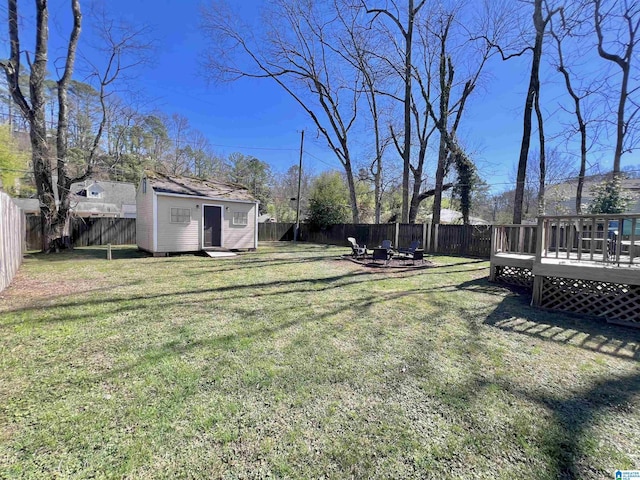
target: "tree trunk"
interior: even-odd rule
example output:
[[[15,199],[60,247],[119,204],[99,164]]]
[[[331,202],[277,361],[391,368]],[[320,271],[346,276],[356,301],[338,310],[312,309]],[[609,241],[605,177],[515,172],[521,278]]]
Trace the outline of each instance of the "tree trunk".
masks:
[[[352,212],[352,224],[359,224],[359,212],[357,202],[357,198],[354,179],[353,174],[351,163],[348,159],[344,163],[345,172],[346,174],[349,191],[351,208]]]
[[[539,176],[538,199],[538,206],[537,211],[538,215],[545,215],[545,196],[546,174],[546,161],[545,142],[543,118],[540,106],[539,97],[539,90],[536,95],[534,104],[535,108],[538,125],[540,157],[539,160]]]
[[[576,92],[573,87],[569,73],[565,66],[562,45],[562,41],[560,37],[552,28],[551,33],[556,41],[558,54],[558,70],[563,76],[565,82],[565,86],[569,94],[574,102],[575,114],[580,134],[580,166],[576,191],[576,202],[575,206],[577,215],[582,215],[582,197],[586,170],[587,156],[587,137],[586,124],[582,115],[581,102],[581,98]]]
[[[523,211],[523,204],[526,174],[532,126],[532,113],[535,96],[539,93],[539,71],[543,42],[543,35],[546,23],[543,19],[542,14],[542,0],[534,0],[534,8],[533,21],[536,31],[529,85],[523,115],[523,133],[518,165],[514,206],[513,223],[518,224],[522,223]]]
[[[404,108],[404,137],[403,160],[402,204],[402,223],[409,223],[409,179],[411,155],[411,134],[412,130],[411,119],[411,113],[412,53],[412,42],[414,18],[414,0],[408,0],[408,23],[405,38],[405,68],[404,73],[405,77]]]
[[[46,116],[46,79],[48,56],[48,6],[46,0],[36,0],[36,35],[34,59],[30,66],[29,81],[29,103],[22,93],[19,80],[21,54],[18,21],[17,0],[9,0],[8,5],[9,30],[11,43],[11,58],[0,63],[5,71],[13,99],[19,107],[29,124],[33,171],[41,210],[43,250],[48,251],[54,246],[59,246],[65,242],[60,240],[68,229],[70,182],[66,173],[68,123],[67,118],[67,88],[72,75],[81,19],[79,0],[72,0],[71,4],[74,16],[74,22],[69,42],[63,75],[58,83],[58,104],[59,112],[56,136],[56,154],[57,182],[54,186],[51,165],[50,147],[47,139]]]
[[[382,165],[381,160],[379,157],[376,161],[374,176],[374,186],[375,208],[375,223],[380,225],[381,221],[382,199]]]
[[[434,224],[440,224],[440,212],[442,204],[442,190],[447,167],[447,162],[449,150],[447,142],[448,138],[448,128],[449,98],[454,74],[453,67],[446,54],[446,41],[448,34],[448,26],[441,40],[440,62],[439,69],[440,92],[439,117],[437,121],[437,125],[440,135],[440,139],[437,168],[436,172],[435,187],[436,192],[434,197],[433,212],[432,218]]]
[[[625,116],[626,103],[629,93],[628,88],[631,62],[634,57],[634,48],[637,42],[637,37],[640,22],[637,18],[637,10],[634,1],[630,4],[624,3],[625,10],[623,15],[624,23],[628,30],[628,38],[618,38],[617,42],[624,45],[624,52],[622,56],[604,50],[605,43],[601,26],[605,16],[611,14],[611,10],[604,14],[600,12],[601,0],[594,0],[594,24],[598,40],[598,53],[601,58],[615,63],[620,67],[622,74],[622,79],[618,103],[616,123],[616,143],[613,162],[613,177],[619,177],[621,170],[621,158],[624,152],[624,140],[629,120],[640,110],[638,106],[626,121]]]
[[[441,214],[443,186],[445,174],[445,169],[447,158],[447,148],[445,136],[441,132],[440,139],[437,170],[436,170],[434,203],[432,212],[432,222],[439,225]]]

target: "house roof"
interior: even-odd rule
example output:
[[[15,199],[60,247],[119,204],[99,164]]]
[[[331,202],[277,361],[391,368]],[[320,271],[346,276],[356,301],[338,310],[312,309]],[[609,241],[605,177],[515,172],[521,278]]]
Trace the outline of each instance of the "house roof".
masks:
[[[103,215],[101,216],[110,215],[119,215],[121,210],[118,206],[112,203],[107,203],[91,201],[84,201],[79,203],[73,210],[75,214],[81,216],[89,214],[90,215]]]
[[[155,192],[190,196],[207,197],[221,199],[248,201],[257,201],[246,188],[239,185],[212,180],[204,180],[191,177],[181,176],[172,176],[156,172],[146,172],[146,176],[150,185]]]
[[[552,212],[553,208],[564,210],[569,213],[575,213],[575,207],[577,183],[577,178],[567,182],[548,186],[546,191],[547,211],[548,214],[559,214],[563,213],[562,211]],[[628,204],[627,213],[640,213],[640,178],[631,178],[621,180],[621,185],[623,189],[627,190],[634,195],[634,199]],[[593,200],[594,194],[592,188],[602,182],[605,176],[593,176],[585,178],[582,197],[582,204],[587,205]]]
[[[136,204],[136,192],[135,185],[131,183],[93,180],[88,180],[84,182],[78,182],[71,185],[71,191],[74,195],[72,199],[72,204],[77,203],[79,208],[82,203],[102,203],[115,204],[120,211],[123,204]],[[102,197],[99,199],[88,197],[86,195],[86,190],[95,185],[102,190]]]
[[[446,208],[442,208],[440,213],[441,217],[440,221],[444,224],[455,224],[462,223],[462,213],[458,211]],[[470,216],[469,219],[470,224],[475,225],[487,225],[490,223],[481,218]],[[432,219],[432,214],[427,217]]]
[[[40,213],[40,201],[36,198],[13,198],[13,202],[19,207],[26,213]]]

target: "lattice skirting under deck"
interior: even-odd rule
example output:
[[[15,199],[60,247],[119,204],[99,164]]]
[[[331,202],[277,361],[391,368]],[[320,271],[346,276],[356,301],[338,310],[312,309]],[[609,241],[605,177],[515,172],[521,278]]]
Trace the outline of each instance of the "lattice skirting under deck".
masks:
[[[511,266],[496,266],[495,281],[519,287],[523,287],[531,289],[533,287],[534,277],[531,270],[526,268]]]
[[[640,327],[640,286],[585,280],[579,280],[555,277],[541,277],[536,277],[536,291],[534,295],[534,300],[538,307],[600,316],[604,317],[609,321],[625,323]]]

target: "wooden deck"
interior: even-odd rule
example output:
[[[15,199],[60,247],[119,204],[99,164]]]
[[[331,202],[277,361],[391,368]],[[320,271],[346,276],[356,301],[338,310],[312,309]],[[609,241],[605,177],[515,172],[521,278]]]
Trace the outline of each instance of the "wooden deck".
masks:
[[[559,217],[541,217],[536,225],[509,225],[495,226],[492,238],[491,268],[490,279],[533,289],[532,304],[545,308],[557,309],[604,316],[611,321],[640,327],[640,220],[640,215],[601,215],[597,216]]]

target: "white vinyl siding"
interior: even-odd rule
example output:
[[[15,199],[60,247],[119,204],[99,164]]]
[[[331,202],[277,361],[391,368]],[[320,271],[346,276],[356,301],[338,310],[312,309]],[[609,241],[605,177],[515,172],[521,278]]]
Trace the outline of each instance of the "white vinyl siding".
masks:
[[[232,249],[249,249],[256,248],[256,204],[224,201],[214,199],[194,198],[160,194],[156,194],[157,202],[157,247],[153,250],[153,237],[150,237],[149,247],[138,245],[147,250],[159,252],[186,252],[202,250],[202,220],[203,205],[214,205],[222,207],[222,234],[223,248]],[[190,223],[171,223],[171,209],[190,209]],[[153,202],[149,202],[149,214],[143,214],[144,206],[140,212],[137,221],[143,223],[148,219],[150,232],[153,227]],[[142,187],[138,193],[139,205],[142,205],[143,197],[154,197],[153,189],[148,186],[146,196],[141,193]],[[239,218],[246,217],[246,225],[234,225],[234,213],[240,213]]]
[[[237,248],[241,249],[250,248],[256,248],[255,239],[256,205],[247,203],[234,203],[229,206],[229,212],[234,212],[225,217],[224,225],[224,248]],[[246,216],[246,224],[242,225],[235,224],[234,220],[237,214],[240,218]]]
[[[157,197],[157,214],[158,218],[157,231],[157,252],[184,252],[200,250],[200,242],[201,208],[197,208],[196,205],[202,205],[201,200],[180,197],[164,196],[160,194]],[[172,218],[179,218],[184,219],[186,215],[173,216],[175,212],[192,211],[189,214],[190,223],[174,222]]]

